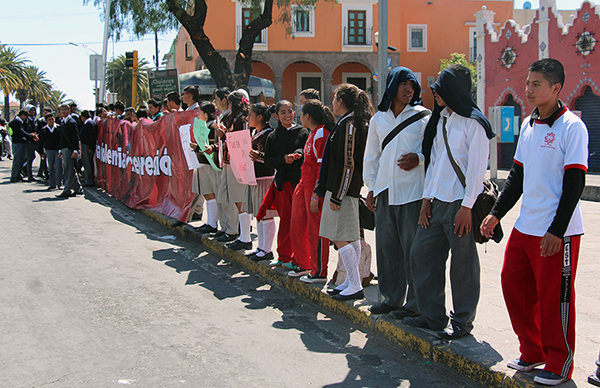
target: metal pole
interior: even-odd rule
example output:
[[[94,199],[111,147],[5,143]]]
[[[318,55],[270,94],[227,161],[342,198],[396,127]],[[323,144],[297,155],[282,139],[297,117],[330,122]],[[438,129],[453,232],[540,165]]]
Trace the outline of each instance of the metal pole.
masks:
[[[378,18],[379,22],[378,47],[378,91],[377,100],[382,100],[386,87],[386,80],[388,72],[387,69],[387,59],[388,55],[387,51],[388,45],[388,0],[379,0],[379,14]],[[377,105],[378,101],[374,103]]]
[[[110,8],[111,0],[106,0],[105,18],[104,35],[103,39],[102,60],[101,84],[100,86],[99,101],[105,101],[106,75],[107,50],[110,13]]]

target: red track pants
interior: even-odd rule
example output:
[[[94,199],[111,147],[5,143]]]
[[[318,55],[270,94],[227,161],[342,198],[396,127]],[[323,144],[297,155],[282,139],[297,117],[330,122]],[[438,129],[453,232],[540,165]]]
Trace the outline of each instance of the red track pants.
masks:
[[[301,180],[294,190],[292,202],[292,210],[291,241],[295,256],[294,261],[296,265],[303,269],[310,269],[312,275],[321,277],[327,275],[327,268],[329,256],[329,240],[319,236],[320,223],[323,200],[319,199],[319,210],[316,214],[310,211],[311,199],[315,183],[305,183]]]
[[[514,229],[506,246],[504,263],[501,276],[503,293],[513,328],[519,339],[521,356],[521,360],[531,363],[546,362],[545,370],[552,372],[565,378],[570,378],[573,370],[573,359],[575,343],[575,294],[574,285],[580,245],[580,236],[567,237],[563,239],[562,249],[551,257],[542,257],[540,246],[542,237],[529,236]]]

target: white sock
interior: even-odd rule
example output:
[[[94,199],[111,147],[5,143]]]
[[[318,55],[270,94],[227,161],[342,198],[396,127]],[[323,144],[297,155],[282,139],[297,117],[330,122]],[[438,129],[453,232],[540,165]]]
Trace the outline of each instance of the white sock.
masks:
[[[358,240],[350,243],[350,244],[353,248],[355,250],[356,256],[358,259],[357,264],[357,268],[360,268],[361,250],[361,244],[360,240]]]
[[[251,242],[250,230],[251,228],[251,221],[252,217],[251,214],[245,213],[246,212],[239,214],[240,236],[240,238],[239,238],[241,242]]]
[[[264,221],[259,221],[261,222],[257,222],[257,238],[258,242],[257,247],[258,250],[264,250],[264,242],[265,238],[264,233]]]
[[[216,229],[217,223],[218,207],[216,199],[211,199],[213,200],[207,200],[206,202],[207,214],[207,224]]]
[[[275,221],[272,219],[262,221],[263,224],[264,222],[263,231],[264,238],[263,251],[267,253],[272,252],[272,246],[275,236],[276,232],[276,228]]]
[[[347,287],[340,292],[340,295],[350,295],[358,292],[362,290],[361,280],[359,273],[359,257],[357,257],[353,244],[348,244],[338,250],[340,258],[342,259],[347,274],[346,281],[342,285],[347,282]]]

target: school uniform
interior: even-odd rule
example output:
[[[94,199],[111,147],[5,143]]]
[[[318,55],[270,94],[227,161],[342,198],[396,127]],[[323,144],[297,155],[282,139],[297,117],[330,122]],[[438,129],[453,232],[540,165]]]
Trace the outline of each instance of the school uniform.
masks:
[[[55,123],[53,127],[46,125],[40,132],[40,151],[44,153],[46,157],[49,176],[49,186],[59,188],[62,183],[62,162],[59,157],[60,145],[60,131],[59,126]]]
[[[537,108],[523,123],[512,169],[504,190],[491,213],[500,220],[523,194],[521,210],[507,244],[501,278],[504,297],[513,328],[519,339],[521,360],[528,363],[545,363],[545,370],[567,379],[572,376],[575,345],[575,292],[574,285],[579,255],[580,239],[584,231],[579,200],[585,184],[588,154],[588,135],[586,125],[559,101],[559,107],[548,119],[540,120]],[[562,239],[561,249],[552,256],[542,258],[540,244],[546,232]]]
[[[326,277],[329,254],[329,239],[318,236],[323,205],[323,201],[319,198],[318,203],[319,211],[315,213],[311,212],[310,207],[315,186],[317,182],[320,170],[324,149],[330,132],[321,124],[310,133],[303,150],[304,161],[301,167],[301,178],[293,193],[292,206],[291,242],[295,255],[294,263],[302,269],[311,270],[312,275],[318,277]]]
[[[260,131],[253,134],[252,139],[252,149],[258,151],[259,155],[256,161],[253,162],[257,185],[246,185],[242,207],[242,211],[255,216],[257,215],[263,200],[267,192],[275,177],[275,169],[264,164],[265,145],[268,135],[274,130],[270,127],[266,127]],[[272,218],[277,215],[277,210],[267,210],[264,218]]]
[[[290,164],[285,163],[285,155],[293,153],[303,154],[304,147],[310,132],[300,125],[294,124],[289,128],[285,128],[280,123],[277,128],[268,135],[265,147],[265,155],[264,159],[265,165],[276,170],[275,178],[269,190],[273,195],[272,202],[279,215],[280,219],[277,241],[278,260],[283,263],[292,261],[295,257],[290,238],[290,234],[292,219],[291,213],[293,192],[301,177],[301,166],[304,158],[297,159]]]
[[[94,165],[94,157],[96,148],[97,132],[97,125],[90,117],[84,123],[80,132],[80,137],[82,154],[81,157],[84,170],[84,185],[91,186],[95,184]]]

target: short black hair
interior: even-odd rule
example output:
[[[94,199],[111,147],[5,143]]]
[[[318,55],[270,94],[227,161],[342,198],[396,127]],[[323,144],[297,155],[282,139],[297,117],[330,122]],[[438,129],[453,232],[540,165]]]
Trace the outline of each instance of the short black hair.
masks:
[[[304,98],[308,100],[313,99],[320,100],[320,92],[317,90],[313,88],[307,88],[309,89],[305,89],[300,92],[300,95],[306,97]]]
[[[46,120],[51,117],[54,118],[54,114],[53,113],[49,113],[44,116],[44,117]]]
[[[145,107],[141,107],[137,110],[136,115],[139,118],[147,118],[148,116],[148,111]]]
[[[115,110],[115,105],[113,103],[109,103],[111,104],[108,104],[108,110],[113,111]]]
[[[151,99],[147,101],[148,105],[151,105],[156,108],[160,108],[161,107],[161,103],[154,99]]]
[[[197,102],[198,102],[199,98],[199,94],[198,87],[189,85],[190,86],[186,86],[183,90],[183,92],[191,94],[194,101]]]
[[[167,98],[164,98],[162,101],[162,107],[163,107],[167,108],[168,106],[168,102]]]
[[[166,99],[175,103],[180,106],[181,104],[181,100],[180,95],[176,92],[171,92],[166,95]]]
[[[114,109],[116,110],[120,110],[122,112],[126,111],[125,110],[125,106],[123,102],[119,101],[117,101],[114,105]]]
[[[220,99],[222,100],[222,99],[226,98],[231,94],[231,90],[227,87],[223,87],[215,90],[214,95]]]
[[[85,118],[86,119],[87,119],[91,117],[90,112],[88,110],[84,110],[81,112],[81,116]]]
[[[43,112],[52,112],[52,109],[48,107],[45,107],[43,110]]]
[[[136,112],[135,108],[133,107],[127,107],[125,110],[125,112]]]
[[[550,84],[552,86],[556,84],[560,84],[562,89],[565,79],[565,71],[563,66],[561,62],[555,59],[549,58],[545,58],[540,60],[539,60],[532,63],[529,68],[529,72],[537,72],[543,74],[544,77]]]
[[[19,111],[17,115],[18,116],[26,115],[28,116],[29,114],[27,110],[23,109]]]

